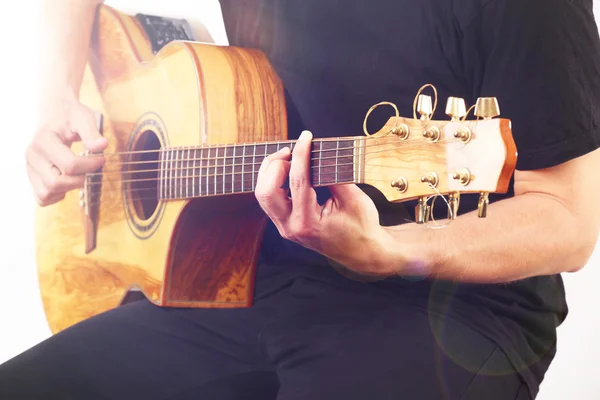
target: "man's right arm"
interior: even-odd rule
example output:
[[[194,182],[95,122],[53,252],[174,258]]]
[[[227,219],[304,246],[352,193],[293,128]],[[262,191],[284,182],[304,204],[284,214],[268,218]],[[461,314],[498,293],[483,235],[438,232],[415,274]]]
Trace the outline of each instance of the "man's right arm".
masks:
[[[36,200],[43,207],[60,201],[68,191],[83,186],[85,175],[100,168],[104,162],[103,157],[83,157],[73,154],[70,147],[73,142],[81,140],[86,148],[92,152],[102,152],[108,144],[97,130],[95,117],[93,111],[78,101],[78,94],[87,61],[91,35],[96,9],[103,0],[44,0],[43,5],[44,20],[41,32],[42,46],[40,64],[42,80],[38,118],[38,126],[26,152],[27,170]]]

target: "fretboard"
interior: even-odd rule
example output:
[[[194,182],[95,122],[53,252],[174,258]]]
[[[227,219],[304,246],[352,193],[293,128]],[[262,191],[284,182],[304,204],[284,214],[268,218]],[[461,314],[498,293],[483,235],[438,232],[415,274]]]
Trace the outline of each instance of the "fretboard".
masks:
[[[160,200],[177,199],[186,199],[217,195],[250,193],[255,190],[260,166],[265,158],[285,147],[294,148],[296,141],[282,141],[265,143],[168,148],[162,150],[160,155],[159,196]],[[328,186],[345,183],[356,183],[357,169],[357,153],[355,149],[360,141],[354,138],[342,138],[338,139],[316,139],[312,140],[311,161],[311,182],[314,187]]]

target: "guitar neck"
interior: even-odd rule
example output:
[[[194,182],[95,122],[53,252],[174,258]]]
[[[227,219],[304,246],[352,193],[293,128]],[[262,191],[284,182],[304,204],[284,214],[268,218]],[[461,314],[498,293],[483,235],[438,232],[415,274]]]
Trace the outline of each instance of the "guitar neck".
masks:
[[[296,141],[273,142],[223,145],[210,145],[198,147],[187,147],[167,148],[160,151],[159,196],[160,200],[188,199],[219,195],[251,193],[255,190],[259,169],[264,158],[286,147],[294,148]],[[316,139],[312,140],[311,158],[310,162],[312,185],[318,187],[349,183],[361,183],[361,177],[364,142],[363,137],[348,137],[350,138]]]

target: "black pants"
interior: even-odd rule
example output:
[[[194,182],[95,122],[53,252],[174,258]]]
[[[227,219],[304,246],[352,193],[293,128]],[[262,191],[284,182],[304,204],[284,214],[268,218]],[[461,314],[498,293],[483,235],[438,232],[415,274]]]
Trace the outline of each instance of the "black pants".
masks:
[[[297,279],[292,286],[259,298],[251,309],[189,310],[159,308],[144,300],[127,305],[88,320],[56,335],[0,366],[0,398],[5,400],[46,399],[162,399],[215,399],[300,400],[333,399],[356,400],[445,399],[529,399],[527,388],[498,347],[471,329],[451,319],[433,315],[425,308],[393,300],[363,285],[366,289],[350,290],[304,279]]]

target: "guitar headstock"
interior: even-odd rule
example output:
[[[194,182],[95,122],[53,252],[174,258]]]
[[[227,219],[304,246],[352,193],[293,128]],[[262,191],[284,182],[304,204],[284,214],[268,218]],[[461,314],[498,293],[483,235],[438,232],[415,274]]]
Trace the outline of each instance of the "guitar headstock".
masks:
[[[430,119],[434,109],[429,96],[419,95],[414,108],[421,114],[421,118],[405,118],[398,116],[392,117],[381,130],[365,139],[364,154],[363,182],[380,190],[389,201],[396,202],[419,199],[417,210],[417,222],[422,223],[429,220],[427,198],[437,195],[447,195],[452,213],[448,213],[451,219],[456,217],[460,194],[480,194],[479,217],[486,217],[489,193],[506,193],[517,163],[517,150],[512,135],[510,119],[498,118],[499,108],[496,98],[480,98],[474,108],[475,119],[466,120],[468,113],[463,99],[455,98],[448,99],[446,113],[450,116],[450,121],[438,121]]]

